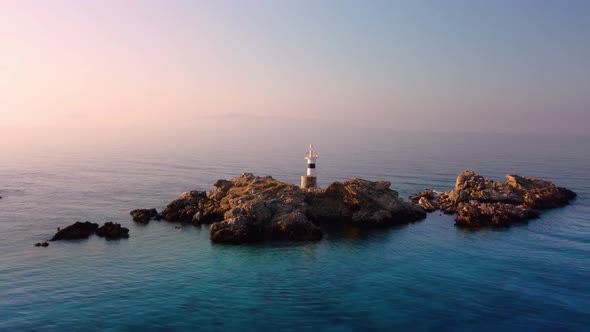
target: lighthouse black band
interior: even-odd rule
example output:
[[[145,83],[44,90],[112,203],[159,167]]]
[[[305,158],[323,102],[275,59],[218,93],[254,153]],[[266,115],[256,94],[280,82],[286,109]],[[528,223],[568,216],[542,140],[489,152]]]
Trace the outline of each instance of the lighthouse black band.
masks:
[[[315,163],[310,163],[309,165],[308,163],[308,168],[315,168]]]

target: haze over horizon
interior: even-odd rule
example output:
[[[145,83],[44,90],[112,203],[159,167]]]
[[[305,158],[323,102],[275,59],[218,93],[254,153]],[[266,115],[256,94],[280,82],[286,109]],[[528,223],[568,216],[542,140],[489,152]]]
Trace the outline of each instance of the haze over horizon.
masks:
[[[279,132],[296,132],[304,125],[336,132],[338,127],[413,131],[586,134],[590,131],[590,2],[582,1],[268,1],[7,1],[0,3],[0,126],[7,140],[25,132],[40,140],[41,134],[66,129],[92,132],[115,131],[201,130],[213,133],[228,129],[237,132],[272,127]]]

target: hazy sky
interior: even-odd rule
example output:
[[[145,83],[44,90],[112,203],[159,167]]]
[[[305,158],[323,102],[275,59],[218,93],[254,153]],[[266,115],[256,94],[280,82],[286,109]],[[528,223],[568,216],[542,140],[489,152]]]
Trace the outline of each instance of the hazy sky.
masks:
[[[555,0],[377,1],[251,1],[143,1],[48,1],[0,0],[0,127],[14,130],[36,128],[199,128],[218,129],[254,123],[292,129],[313,121],[319,126],[413,130],[583,133],[590,130],[590,1]]]

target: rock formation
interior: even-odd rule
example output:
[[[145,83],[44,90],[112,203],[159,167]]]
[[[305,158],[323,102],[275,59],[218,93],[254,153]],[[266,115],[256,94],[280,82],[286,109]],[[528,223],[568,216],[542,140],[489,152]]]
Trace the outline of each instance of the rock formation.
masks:
[[[159,220],[159,215],[156,209],[152,208],[153,209],[136,209],[130,212],[132,216],[134,221],[145,224],[149,222],[150,220],[154,219]]]
[[[508,226],[512,223],[536,218],[541,214],[536,209],[552,208],[565,205],[577,195],[573,191],[556,186],[551,181],[515,175],[507,175],[505,183],[483,178],[480,174],[467,170],[460,173],[456,181],[455,188],[445,192],[437,197],[432,195],[425,191],[416,196],[410,196],[411,200],[418,200],[420,205],[426,210],[431,208],[429,204],[440,209],[447,214],[457,214],[456,225],[469,227],[492,226]]]
[[[212,242],[226,242],[235,243],[270,240],[320,240],[323,236],[323,232],[305,216],[305,195],[299,187],[278,181],[269,176],[260,177],[247,173],[228,181],[220,180],[215,183],[215,188],[207,194],[207,199],[199,201],[201,208],[195,214],[193,220],[199,223],[214,221],[210,228]]]
[[[202,191],[190,191],[182,194],[168,205],[162,212],[162,218],[168,221],[175,222],[193,223],[198,224],[203,223],[208,224],[214,222],[223,220],[223,211],[219,209],[219,200],[209,198],[206,192]],[[220,186],[220,181],[215,182],[215,187]]]
[[[417,195],[408,197],[410,201],[417,204],[422,207],[424,211],[428,212],[432,212],[440,208],[436,200],[437,196],[438,198],[438,193],[430,189],[426,189]]]
[[[538,211],[523,205],[516,205],[498,202],[494,203],[484,203],[473,200],[459,203],[457,209],[456,225],[470,227],[493,226],[509,226],[514,222],[520,222],[539,217],[540,213]]]
[[[361,179],[352,179],[342,183],[334,182],[325,188],[306,192],[307,214],[310,219],[318,223],[333,222],[346,222],[361,226],[387,226],[397,224],[403,224],[423,219],[427,216],[418,205],[402,201],[397,192],[390,189],[390,181],[378,181],[374,182]]]
[[[106,223],[100,227],[96,229],[96,235],[100,237],[104,237],[108,239],[112,239],[129,238],[129,229],[121,226],[120,224],[111,221]]]
[[[93,234],[110,239],[129,238],[129,229],[126,228],[117,223],[112,222],[108,222],[101,226],[97,224],[86,221],[85,223],[77,222],[62,229],[58,228],[58,232],[48,241],[67,240],[86,239]],[[47,242],[43,243],[38,243],[34,246],[48,246]]]
[[[269,176],[261,177],[246,173],[231,180],[219,180],[214,184],[215,188],[208,193],[200,191],[185,192],[169,204],[162,212],[162,217],[168,221],[198,224],[210,224],[211,241],[215,242],[236,243],[275,240],[320,240],[323,236],[323,232],[317,225],[325,222],[336,223],[350,223],[362,226],[383,226],[411,222],[425,218],[426,214],[416,205],[404,202],[398,197],[398,193],[390,189],[390,183],[385,181],[374,182],[358,179],[350,180],[342,183],[336,182],[324,189],[314,190],[303,190],[297,186],[278,181]]]
[[[94,234],[99,226],[98,224],[87,221],[85,223],[77,222],[64,228],[59,230],[50,240],[51,241],[63,240],[84,239],[88,238],[90,235]]]

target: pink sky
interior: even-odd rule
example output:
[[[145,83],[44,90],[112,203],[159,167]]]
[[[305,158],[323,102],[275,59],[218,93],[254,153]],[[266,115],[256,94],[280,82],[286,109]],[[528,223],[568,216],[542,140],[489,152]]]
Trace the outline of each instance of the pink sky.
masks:
[[[426,8],[389,8],[402,5],[385,4],[379,9],[377,2],[357,8],[348,3],[337,8],[296,2],[182,1],[2,1],[0,13],[0,128],[187,128],[196,127],[221,128],[251,123],[288,127],[311,121],[326,125],[412,130],[473,131],[560,131],[585,132],[587,128],[589,97],[582,92],[590,85],[590,72],[581,65],[588,48],[578,43],[573,31],[555,31],[554,26],[540,27],[555,34],[546,43],[560,42],[564,52],[546,51],[529,39],[524,26],[514,33],[514,43],[525,50],[505,48],[505,41],[490,34],[488,43],[499,43],[490,50],[475,47],[482,37],[469,35],[468,26],[450,26],[453,12],[447,12],[449,21],[438,22],[444,11],[435,16]],[[438,35],[438,23],[458,34]],[[536,55],[528,60],[518,58],[530,51]],[[571,42],[560,37],[561,32],[571,37]],[[537,15],[538,23],[545,23],[545,18]],[[415,23],[417,16],[424,24]]]

